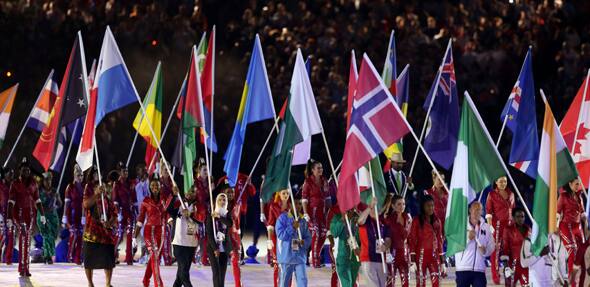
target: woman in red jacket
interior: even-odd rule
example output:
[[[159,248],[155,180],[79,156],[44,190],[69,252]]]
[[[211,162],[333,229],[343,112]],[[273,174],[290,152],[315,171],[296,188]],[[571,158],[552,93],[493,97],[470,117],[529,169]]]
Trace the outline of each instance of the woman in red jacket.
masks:
[[[492,228],[496,245],[495,251],[491,254],[491,270],[493,282],[497,285],[500,284],[499,267],[499,256],[502,252],[502,247],[501,243],[503,238],[504,229],[508,227],[511,223],[512,216],[511,215],[512,210],[515,206],[515,199],[514,194],[507,185],[507,178],[503,176],[495,180],[495,187],[488,195],[486,203],[486,218],[487,222]]]
[[[391,238],[391,253],[394,259],[392,264],[389,264],[389,272],[386,286],[391,287],[395,286],[395,276],[396,272],[399,273],[402,287],[408,287],[410,275],[409,270],[409,250],[407,238],[410,233],[412,225],[412,217],[405,210],[406,207],[404,198],[399,195],[393,195],[390,201],[389,209],[385,212],[383,222],[386,226],[390,234],[387,237]]]
[[[574,262],[577,250],[584,242],[582,229],[583,227],[581,223],[585,223],[586,218],[583,214],[584,210],[582,200],[580,196],[581,190],[580,182],[578,179],[574,179],[563,186],[558,199],[557,206],[557,210],[559,226],[559,233],[568,253],[568,263],[567,265],[570,277],[571,286],[576,286],[576,281],[574,277]]]
[[[199,162],[196,170],[197,174],[195,176],[194,184],[195,198],[196,202],[195,204],[197,211],[197,218],[199,222],[198,235],[200,245],[201,265],[209,266],[208,256],[206,251],[207,241],[207,237],[205,233],[205,224],[207,217],[211,217],[211,205],[209,187],[209,183],[210,181],[212,185],[214,181],[212,177],[210,180],[208,180],[209,174],[207,166],[204,159],[200,157]]]
[[[327,235],[326,212],[326,200],[329,199],[329,188],[327,179],[323,175],[323,167],[320,162],[310,159],[307,164],[305,171],[305,181],[303,185],[302,199],[304,218],[308,221],[312,237],[311,253],[312,265],[315,268],[321,268],[321,251]]]
[[[144,226],[143,238],[149,253],[149,260],[146,266],[146,270],[144,274],[143,283],[144,286],[149,286],[150,279],[153,275],[154,283],[154,287],[164,286],[160,274],[159,265],[160,261],[163,239],[165,222],[167,217],[166,211],[167,207],[166,199],[160,196],[160,190],[161,186],[158,178],[155,175],[150,181],[150,196],[145,198],[141,204],[133,241],[135,244],[135,239]]]

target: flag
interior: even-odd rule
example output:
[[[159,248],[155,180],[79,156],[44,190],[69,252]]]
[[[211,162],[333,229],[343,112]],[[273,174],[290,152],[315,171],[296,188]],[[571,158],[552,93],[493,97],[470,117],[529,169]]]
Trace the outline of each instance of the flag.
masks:
[[[81,117],[64,127],[62,127],[60,133],[54,159],[49,169],[54,171],[58,173],[62,173],[64,163],[65,163],[67,152],[66,148],[69,148],[69,141],[73,140],[72,146],[79,143],[83,127],[83,121],[82,117]]]
[[[368,176],[372,175],[372,180],[373,186],[370,185],[371,181],[370,180],[364,189],[361,188],[361,194],[360,192],[361,201],[366,204],[370,204],[373,194],[373,188],[377,199],[377,206],[378,210],[381,210],[385,202],[385,199],[387,195],[387,190],[382,168],[380,161],[379,156],[377,156],[368,162],[369,163],[364,166],[359,170],[358,175],[364,169],[369,174],[369,164],[371,173]],[[359,180],[359,186],[363,187],[362,186],[362,181]]]
[[[389,91],[380,78],[368,56],[364,54],[358,79],[350,121],[350,127],[347,133],[342,169],[339,179],[339,189],[337,195],[340,210],[346,211],[357,205],[361,201],[355,176],[356,171],[369,161],[374,158],[386,148],[397,141],[410,131],[410,127],[404,118]]]
[[[466,91],[462,109],[460,127],[458,136],[457,151],[454,161],[449,198],[447,206],[444,231],[447,239],[447,257],[466,249],[468,206],[476,197],[475,195],[491,184],[498,178],[505,174],[504,165],[475,106]]]
[[[94,85],[94,81],[96,73],[96,63],[97,65],[96,59],[93,59],[90,71],[89,70],[88,77],[89,84],[88,86],[90,90]]]
[[[197,66],[200,75],[202,73],[206,56],[207,48],[207,43],[206,32],[204,32],[197,47]],[[180,92],[181,96],[177,108],[176,115],[178,119],[182,119],[182,115],[184,110],[184,98],[186,94],[182,89],[186,89],[186,81],[188,77],[188,72],[187,72]]]
[[[179,127],[179,131],[175,148],[171,163],[181,171],[181,174],[183,174],[182,170],[183,166],[183,160],[184,136],[182,125],[182,116],[184,108],[184,98],[186,95],[186,89],[188,76],[188,72],[187,72],[181,85],[181,89],[180,89],[178,97],[180,98],[177,109],[177,116],[180,121]]]
[[[574,161],[584,186],[588,187],[590,183],[590,122],[590,70],[580,87],[576,95],[560,125],[560,131],[565,141],[566,145],[571,152]]]
[[[27,127],[31,128],[41,133],[43,129],[46,126],[49,119],[49,116],[59,92],[59,88],[57,83],[54,79],[54,72],[52,69],[36,101],[35,105],[31,111],[27,124]]]
[[[288,188],[293,148],[296,144],[304,141],[314,135],[322,132],[322,126],[310,81],[306,71],[300,48],[297,52],[294,70],[291,82],[290,95],[288,99],[288,106],[285,111],[284,119],[281,123],[280,131],[278,135],[267,167],[264,185],[262,186],[261,197],[264,202],[268,202],[272,197],[275,192]]]
[[[224,167],[230,186],[234,187],[237,181],[243,145],[246,133],[247,124],[269,119],[274,119],[276,116],[262,49],[260,40],[258,35],[256,35],[253,49],[248,70],[233,134],[224,157],[225,162]]]
[[[526,174],[533,179],[536,178],[537,168],[537,163],[539,152],[539,145],[537,133],[536,114],[534,87],[534,81],[532,71],[532,59],[531,48],[529,48],[524,61],[518,78],[512,90],[501,116],[502,121],[506,120],[506,125],[513,134],[509,162],[513,166]]]
[[[161,62],[158,62],[152,81],[143,103],[146,110],[145,117],[141,109],[137,114],[133,123],[133,126],[146,142],[146,151],[144,161],[145,159],[146,166],[150,166],[152,158],[157,152],[158,143],[160,142],[162,129],[162,109],[163,85],[161,67]],[[157,138],[154,138],[148,125],[151,125]]]
[[[395,97],[398,106],[402,112],[405,118],[407,116],[409,97],[409,64],[407,64],[397,78],[396,83],[396,89],[397,97]],[[394,144],[387,148],[384,153],[388,159],[391,158],[394,153],[403,153],[403,139],[399,142]]]
[[[0,109],[1,107],[0,114],[0,148],[2,147],[4,142],[6,138],[6,133],[14,101],[18,88],[19,84],[18,83],[6,90],[0,93]]]
[[[82,40],[80,31],[73,46],[59,91],[59,93],[49,118],[48,124],[45,126],[33,152],[33,156],[37,159],[46,172],[56,160],[57,150],[61,147],[62,151],[64,147],[63,140],[60,146],[60,133],[64,127],[85,115],[87,111],[87,81],[84,52]]]
[[[442,65],[432,86],[423,108],[427,111],[432,103],[427,121],[428,125],[424,142],[424,148],[434,162],[440,165],[447,170],[452,166],[456,151],[457,141],[457,136],[459,128],[459,108],[453,57],[452,54],[451,41],[449,41]]]
[[[120,52],[117,44],[109,26],[107,26],[102,46],[97,68],[97,74],[92,88],[97,90],[97,96],[96,113],[94,122],[94,126],[97,127],[105,116],[109,113],[138,101],[138,95],[132,80]]]
[[[213,129],[214,126],[213,121],[214,84],[215,58],[215,25],[213,27],[207,48],[206,57],[204,61],[202,70],[199,71],[201,76],[200,77],[202,91],[203,107],[205,126],[200,129],[201,133],[201,143],[205,143],[206,139],[208,149],[214,152],[217,152],[217,145]]]
[[[545,106],[545,112],[539,156],[538,161],[538,169],[535,188],[533,204],[533,226],[531,235],[532,249],[533,253],[538,256],[547,243],[548,235],[556,231],[557,227],[557,206],[558,192],[559,188],[578,176],[575,166],[547,101],[544,98]]]
[[[293,152],[292,166],[301,165],[307,164],[307,162],[311,157],[311,147],[312,139],[311,137],[296,145],[295,146]],[[311,60],[309,56],[308,56],[305,62],[306,70],[311,82]]]

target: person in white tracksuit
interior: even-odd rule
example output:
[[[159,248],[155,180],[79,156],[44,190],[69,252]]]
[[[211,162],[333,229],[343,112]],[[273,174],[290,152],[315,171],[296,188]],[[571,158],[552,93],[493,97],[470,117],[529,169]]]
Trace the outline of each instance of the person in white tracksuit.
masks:
[[[522,245],[520,262],[522,266],[529,269],[529,280],[532,287],[543,286],[568,286],[567,259],[568,254],[558,234],[550,234],[547,245],[541,252],[540,256],[535,256],[531,250],[531,243],[530,238],[526,238]]]
[[[469,215],[468,220],[466,249],[455,254],[456,266],[456,284],[460,287],[468,287],[466,286],[481,287],[486,286],[487,282],[485,273],[486,269],[486,257],[491,255],[495,248],[495,244],[490,227],[482,217],[482,206],[480,202],[474,201],[469,208]]]

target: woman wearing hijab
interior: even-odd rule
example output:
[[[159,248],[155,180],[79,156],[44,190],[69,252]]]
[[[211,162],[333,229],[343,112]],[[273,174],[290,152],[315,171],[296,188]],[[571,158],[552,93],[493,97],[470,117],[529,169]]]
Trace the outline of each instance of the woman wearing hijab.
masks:
[[[232,249],[232,244],[230,238],[230,229],[233,223],[227,209],[228,203],[227,194],[221,193],[216,197],[215,204],[215,209],[210,216],[207,217],[206,222],[207,252],[213,275],[213,287],[223,287],[224,285],[226,270],[227,270],[228,256]]]

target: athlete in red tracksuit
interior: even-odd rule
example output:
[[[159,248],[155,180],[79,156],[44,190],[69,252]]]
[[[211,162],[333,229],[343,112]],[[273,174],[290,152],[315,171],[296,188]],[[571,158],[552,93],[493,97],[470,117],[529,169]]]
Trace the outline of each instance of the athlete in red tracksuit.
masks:
[[[582,245],[584,242],[582,227],[582,221],[587,219],[583,214],[584,210],[582,200],[580,196],[580,183],[578,179],[575,179],[563,186],[563,188],[560,193],[557,204],[557,212],[559,216],[559,233],[568,253],[568,270],[570,277],[571,286],[576,286],[576,281],[574,277],[574,262],[578,247]]]
[[[325,241],[327,233],[326,210],[326,201],[330,199],[329,188],[328,181],[323,176],[323,168],[321,163],[312,159],[308,161],[305,172],[306,178],[303,185],[302,200],[304,217],[309,223],[309,227],[312,235],[311,254],[311,261],[314,268],[321,268],[321,251]]]
[[[237,195],[236,194],[239,190],[236,184],[236,188],[231,188],[226,177],[219,183],[217,189],[227,195],[228,205],[228,215],[231,216],[232,224],[228,232],[230,237],[232,250],[229,252],[232,268],[235,285],[237,287],[242,287],[241,278],[240,264],[241,246],[241,231],[240,227],[241,205],[246,204],[236,200]]]
[[[277,262],[277,239],[275,231],[275,225],[279,217],[285,210],[289,210],[291,208],[291,204],[289,201],[289,190],[283,190],[275,194],[274,199],[268,206],[268,210],[267,227],[268,237],[267,246],[270,251],[272,263],[270,264],[273,268],[273,277],[274,287],[277,287],[279,282],[279,266]]]
[[[446,272],[438,267],[443,264],[442,231],[442,227],[440,221],[434,214],[434,202],[431,196],[425,195],[422,203],[420,216],[412,222],[409,238],[410,256],[411,263],[410,270],[416,269],[417,287],[426,286],[427,271],[430,275],[431,283],[433,287],[439,287],[441,272],[444,277]]]
[[[207,239],[205,225],[207,218],[211,216],[211,206],[209,186],[209,180],[206,178],[209,176],[207,167],[204,160],[201,157],[197,169],[198,173],[194,181],[195,200],[195,205],[197,209],[197,218],[199,222],[197,236],[198,234],[201,256],[201,265],[210,266],[207,251],[206,253]],[[211,183],[214,184],[213,178],[211,178]]]
[[[83,214],[83,210],[82,206],[84,193],[83,179],[83,175],[82,171],[78,165],[75,165],[74,170],[74,180],[66,188],[65,193],[64,214],[61,222],[70,230],[70,236],[68,244],[68,261],[81,266],[81,254],[82,246],[83,226],[82,222]]]
[[[487,198],[486,205],[486,215],[487,223],[494,229],[494,240],[496,243],[496,247],[490,258],[491,262],[491,270],[493,282],[497,285],[500,284],[500,277],[498,272],[499,268],[499,256],[502,251],[502,246],[503,230],[511,224],[511,214],[512,210],[515,206],[515,200],[513,192],[507,187],[507,180],[505,176],[498,178],[495,182],[495,189],[490,192]]]
[[[46,220],[39,196],[39,193],[37,184],[30,174],[30,170],[27,159],[24,158],[19,169],[20,173],[19,178],[12,182],[9,191],[9,196],[7,213],[9,217],[7,224],[10,228],[14,221],[19,233],[19,264],[18,269],[20,276],[31,276],[29,269],[29,259],[30,233],[32,229],[32,225],[36,216],[36,211],[41,213],[41,217],[40,222],[44,225]]]
[[[502,241],[503,248],[500,259],[504,263],[505,286],[509,287],[516,286],[518,281],[522,286],[528,286],[529,282],[529,272],[528,268],[523,268],[520,262],[522,245],[525,239],[530,236],[530,228],[524,224],[525,218],[524,210],[516,207],[512,212],[513,220],[513,224],[505,228]]]
[[[391,238],[391,253],[393,256],[394,260],[392,264],[388,264],[389,271],[388,273],[387,286],[391,287],[395,286],[395,281],[396,273],[399,273],[402,287],[408,287],[410,275],[409,270],[409,248],[407,239],[410,233],[412,225],[412,217],[405,210],[405,201],[400,195],[394,195],[391,200],[391,206],[389,211],[389,215],[385,215],[383,219],[383,224],[387,226],[387,230],[391,233],[387,237]]]
[[[140,233],[141,227],[144,227],[143,235],[145,243],[149,253],[149,260],[146,266],[146,270],[144,274],[143,283],[144,286],[149,286],[150,277],[153,277],[155,287],[159,287],[163,286],[159,265],[160,261],[163,242],[164,228],[168,215],[166,210],[168,205],[171,201],[171,197],[165,198],[160,195],[160,181],[155,177],[150,180],[150,196],[145,198],[141,204],[138,218],[137,219],[137,228],[135,229],[134,238]]]
[[[166,223],[165,228],[164,243],[162,249],[162,258],[163,256],[165,266],[170,266],[173,264],[172,253],[172,235],[170,226]],[[162,198],[168,198],[173,195],[173,184],[171,178],[168,173],[167,169],[161,166],[161,176],[160,180],[161,184],[161,191],[160,191]]]
[[[122,240],[123,234],[125,232],[126,242],[126,249],[125,262],[129,265],[133,265],[133,255],[132,240],[133,230],[135,225],[134,220],[135,214],[136,216],[137,204],[136,193],[134,189],[134,185],[128,178],[128,169],[121,163],[119,163],[119,168],[120,176],[118,181],[114,182],[113,187],[113,200],[119,212],[119,219],[118,242],[115,247],[116,249]]]
[[[440,221],[441,221],[441,225],[444,231],[445,218],[446,216],[446,211],[448,200],[449,195],[447,190],[445,189],[443,183],[439,179],[436,173],[433,170],[432,175],[433,185],[429,190],[425,190],[425,194],[430,195],[434,199],[435,209],[435,214]],[[444,174],[440,174],[443,180],[445,179]]]
[[[14,242],[14,225],[10,228],[6,227],[6,222],[9,217],[7,214],[8,203],[9,193],[9,188],[11,181],[12,175],[12,171],[3,169],[1,174],[0,183],[0,251],[0,255],[4,254],[0,261],[4,262],[8,265],[12,265],[12,258]]]

